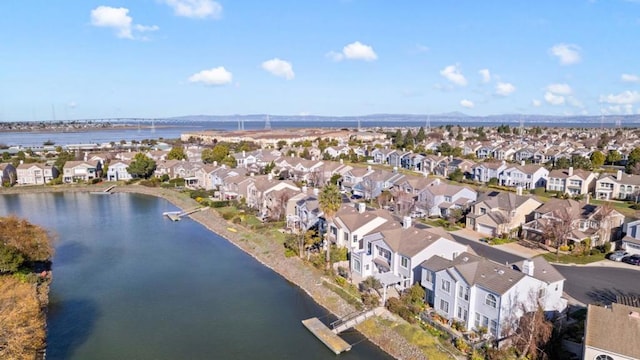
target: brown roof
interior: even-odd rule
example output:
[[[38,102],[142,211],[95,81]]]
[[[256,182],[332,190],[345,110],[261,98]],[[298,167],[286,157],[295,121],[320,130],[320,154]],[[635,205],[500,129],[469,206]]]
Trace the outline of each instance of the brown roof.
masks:
[[[551,170],[549,174],[549,178],[568,178],[569,176],[569,170],[565,169],[554,169],[556,170]],[[573,175],[571,176],[577,176],[584,180],[585,180],[593,173],[590,171],[588,171],[580,169],[574,169],[573,171]]]
[[[538,256],[529,260],[533,261],[534,269],[533,277],[545,282],[548,284],[560,281],[565,280],[564,276],[563,276],[541,256]],[[511,264],[516,267],[517,270],[521,270],[523,266],[524,260]]]
[[[610,308],[603,307],[592,305],[588,305],[587,312],[587,318],[585,326],[585,346],[592,347],[625,356],[631,358],[640,358],[640,346],[638,346],[638,339],[640,339],[640,308],[623,305],[622,304],[612,303]]]
[[[515,210],[527,201],[533,197],[516,195],[516,194],[509,192],[490,191],[479,196],[478,202],[482,201],[486,203],[492,209]]]
[[[386,229],[379,231],[384,238],[384,241],[396,252],[409,257],[413,257],[414,256],[441,238],[446,238],[435,232],[428,230],[414,227],[404,228],[397,223],[393,223],[392,225],[387,225]]]

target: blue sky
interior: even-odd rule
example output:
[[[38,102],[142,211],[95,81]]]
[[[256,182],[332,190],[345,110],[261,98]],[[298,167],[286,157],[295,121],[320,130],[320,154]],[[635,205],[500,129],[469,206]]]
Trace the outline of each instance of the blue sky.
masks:
[[[458,111],[473,115],[514,113],[563,115],[640,114],[640,0],[469,0],[465,1],[419,0],[392,1],[374,0],[232,0],[126,0],[0,1],[0,121],[37,120],[64,119],[119,117],[163,117],[198,114],[359,115],[382,113],[440,113]]]

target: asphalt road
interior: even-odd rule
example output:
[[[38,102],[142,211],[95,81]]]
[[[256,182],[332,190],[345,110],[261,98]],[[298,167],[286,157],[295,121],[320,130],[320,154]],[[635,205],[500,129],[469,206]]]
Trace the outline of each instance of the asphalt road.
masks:
[[[553,265],[566,279],[563,290],[571,297],[584,304],[599,303],[608,304],[615,300],[616,295],[631,295],[640,296],[640,271],[630,268],[629,269],[614,267],[590,266],[575,266]],[[457,242],[469,246],[479,255],[500,263],[511,263],[524,259],[522,257],[509,253],[483,243],[465,238],[455,234],[451,234]]]

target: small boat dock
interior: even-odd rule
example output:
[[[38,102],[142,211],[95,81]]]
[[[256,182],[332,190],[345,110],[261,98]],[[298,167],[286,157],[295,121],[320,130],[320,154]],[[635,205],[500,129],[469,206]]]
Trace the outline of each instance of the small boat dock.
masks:
[[[193,209],[182,211],[175,211],[165,212],[164,211],[163,216],[167,216],[170,220],[175,221],[180,221],[182,217],[187,216],[193,213],[200,211],[204,211],[210,208],[208,207],[198,207]]]
[[[335,321],[330,324],[331,329],[324,324],[316,317],[308,319],[302,321],[303,325],[322,342],[332,351],[337,355],[345,351],[349,351],[353,346],[338,336],[341,332],[345,331],[363,322],[370,317],[377,315],[375,308],[361,312],[355,312]]]
[[[94,191],[90,192],[90,194],[97,195],[108,195],[112,194],[112,190],[116,187],[116,185],[112,185],[107,188],[101,191]]]
[[[302,324],[321,341],[332,351],[337,355],[345,351],[349,351],[351,349],[351,345],[349,344],[333,332],[316,317],[308,319],[302,321]]]

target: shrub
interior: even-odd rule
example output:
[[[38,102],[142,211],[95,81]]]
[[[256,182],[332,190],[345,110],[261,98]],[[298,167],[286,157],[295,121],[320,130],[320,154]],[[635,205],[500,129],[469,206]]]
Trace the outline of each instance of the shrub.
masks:
[[[471,349],[470,345],[465,341],[464,340],[464,339],[460,337],[455,340],[454,344],[457,349],[464,353],[468,353]]]
[[[593,248],[595,249],[591,249],[589,252],[590,255],[594,255],[601,254],[601,251],[599,249]]]
[[[567,245],[561,245],[559,248],[559,250],[565,252],[570,251],[570,247]]]
[[[210,206],[214,208],[228,207],[230,202],[228,200],[226,201],[214,201],[210,203]]]
[[[92,178],[91,184],[96,184],[101,182],[103,180],[99,178],[94,178],[93,180]]]
[[[380,301],[379,297],[374,294],[369,293],[367,292],[368,293],[363,293],[361,297],[363,302],[366,307],[373,308],[379,306]]]
[[[343,286],[347,285],[347,281],[344,277],[340,276],[336,276],[335,278],[335,282],[340,286],[345,287]]]
[[[380,280],[379,280],[372,276],[369,276],[360,283],[360,291],[365,292],[369,290],[370,289],[377,289],[375,290],[382,288],[382,284],[381,284]]]
[[[222,214],[223,219],[228,220],[230,220],[235,217],[236,214],[233,212],[226,212]]]
[[[239,216],[232,218],[232,223],[236,224],[240,224],[242,222],[242,218]]]

